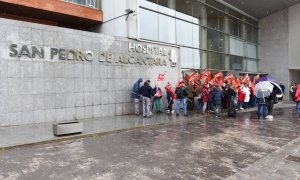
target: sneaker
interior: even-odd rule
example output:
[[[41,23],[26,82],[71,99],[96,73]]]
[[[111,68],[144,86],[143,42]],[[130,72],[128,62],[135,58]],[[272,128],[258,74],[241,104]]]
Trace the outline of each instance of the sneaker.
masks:
[[[179,116],[178,112],[177,114],[176,112],[176,116]]]
[[[169,114],[170,112],[170,110],[168,110],[165,112]]]
[[[244,108],[240,108],[240,110],[244,110]]]
[[[273,118],[272,114],[271,116],[270,114],[269,119],[272,120]]]

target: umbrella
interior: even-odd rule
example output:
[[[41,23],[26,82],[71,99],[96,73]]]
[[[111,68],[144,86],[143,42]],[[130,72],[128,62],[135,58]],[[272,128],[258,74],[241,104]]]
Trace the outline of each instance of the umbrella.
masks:
[[[278,84],[277,81],[267,76],[265,76],[260,78],[255,82],[258,83],[266,81],[270,82],[273,86],[274,84],[274,88],[273,90],[276,94],[276,95],[280,97],[281,96],[283,95],[283,92],[281,88]]]
[[[262,82],[263,81],[267,81],[277,83],[275,80],[267,76],[263,76],[265,77],[262,77],[257,80],[256,79],[256,83]]]
[[[272,93],[274,87],[273,83],[272,85],[269,81],[262,81],[258,83],[257,83],[254,90],[254,95],[258,98],[264,98],[268,96]]]

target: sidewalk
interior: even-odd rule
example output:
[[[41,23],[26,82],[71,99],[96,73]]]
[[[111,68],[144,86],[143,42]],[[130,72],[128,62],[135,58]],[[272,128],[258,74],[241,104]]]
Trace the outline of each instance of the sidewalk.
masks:
[[[107,117],[103,118],[87,119],[80,120],[84,126],[84,131],[82,134],[69,136],[59,137],[54,137],[52,129],[52,124],[57,122],[17,126],[5,127],[0,127],[0,148],[9,148],[17,146],[38,143],[46,143],[46,142],[63,140],[75,138],[80,138],[88,136],[92,136],[96,134],[110,133],[123,130],[128,130],[150,126],[177,122],[197,120],[200,118],[207,118],[195,113],[189,113],[189,117],[179,116],[164,114],[157,114],[149,118],[144,118],[141,116],[136,116],[132,115],[124,116]],[[282,102],[284,103],[277,104],[274,108],[281,108],[292,107],[295,105],[290,102]],[[242,113],[247,112],[256,111],[256,107],[248,110],[238,111],[238,113]],[[226,117],[227,113],[224,113],[222,115]]]

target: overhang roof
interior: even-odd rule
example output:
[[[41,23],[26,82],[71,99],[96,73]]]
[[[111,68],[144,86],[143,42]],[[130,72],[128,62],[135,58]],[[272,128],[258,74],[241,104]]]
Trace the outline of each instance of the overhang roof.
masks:
[[[300,0],[222,0],[225,2],[237,8],[254,17],[258,19],[261,19],[272,14],[277,12],[294,5],[300,2]]]

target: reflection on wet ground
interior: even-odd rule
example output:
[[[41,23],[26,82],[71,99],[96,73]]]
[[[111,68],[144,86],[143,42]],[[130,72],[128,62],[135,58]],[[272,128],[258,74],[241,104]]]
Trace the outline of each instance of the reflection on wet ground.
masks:
[[[300,123],[292,107],[283,109],[276,109],[273,121],[257,120],[255,112],[239,114],[236,119],[208,117],[197,121],[183,122],[124,132],[101,136],[41,145],[22,147],[0,152],[0,179],[103,179],[107,180],[113,179],[220,179],[232,175],[286,144],[300,135]]]

